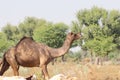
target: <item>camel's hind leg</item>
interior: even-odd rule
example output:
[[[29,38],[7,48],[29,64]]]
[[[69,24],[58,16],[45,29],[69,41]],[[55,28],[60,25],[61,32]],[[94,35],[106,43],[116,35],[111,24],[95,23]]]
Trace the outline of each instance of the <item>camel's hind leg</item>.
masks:
[[[10,49],[9,49],[6,54],[5,56],[6,60],[12,68],[15,76],[19,76],[18,70],[19,68],[15,58],[15,48],[14,47]]]
[[[3,63],[2,67],[1,68],[0,75],[3,75],[4,73],[9,67],[10,66],[8,62],[6,62],[6,59]]]
[[[11,58],[7,60],[11,67],[12,67],[14,74],[14,76],[19,76],[19,71],[18,73],[19,67],[15,59],[13,58]]]

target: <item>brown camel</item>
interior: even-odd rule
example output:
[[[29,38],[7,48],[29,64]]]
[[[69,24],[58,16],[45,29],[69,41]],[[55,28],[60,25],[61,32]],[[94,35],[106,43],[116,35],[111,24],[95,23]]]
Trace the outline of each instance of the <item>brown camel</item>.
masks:
[[[8,66],[11,66],[14,72],[14,75],[17,76],[19,75],[18,71],[19,69],[19,65],[26,67],[41,67],[43,74],[45,79],[48,80],[49,78],[48,72],[47,69],[47,64],[55,58],[56,58],[63,55],[67,52],[70,47],[70,46],[74,40],[78,39],[82,36],[81,35],[80,33],[75,34],[71,32],[72,33],[68,33],[64,43],[62,47],[58,48],[52,48],[47,46],[47,45],[40,43],[35,42],[31,37],[23,37],[18,43],[15,47],[9,49],[4,55],[2,63],[3,64],[0,72],[0,75],[3,75],[5,71],[10,67]]]

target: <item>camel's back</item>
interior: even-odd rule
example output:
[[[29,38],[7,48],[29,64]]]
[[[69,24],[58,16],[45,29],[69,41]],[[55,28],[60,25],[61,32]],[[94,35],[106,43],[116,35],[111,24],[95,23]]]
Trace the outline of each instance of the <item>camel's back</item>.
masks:
[[[18,52],[22,52],[26,53],[30,52],[30,53],[37,50],[36,47],[37,49],[36,44],[33,39],[29,37],[26,37],[21,40],[20,41],[16,46],[16,51]]]

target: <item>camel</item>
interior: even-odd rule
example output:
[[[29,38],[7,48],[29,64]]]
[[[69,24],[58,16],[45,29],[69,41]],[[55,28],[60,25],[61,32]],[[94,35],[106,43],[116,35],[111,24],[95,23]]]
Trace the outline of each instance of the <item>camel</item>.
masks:
[[[63,44],[60,48],[52,48],[42,43],[35,42],[31,37],[24,37],[18,42],[16,46],[11,48],[5,53],[3,57],[2,64],[3,64],[1,68],[0,75],[3,75],[5,71],[10,67],[8,66],[11,66],[13,70],[15,76],[19,76],[18,69],[19,71],[19,66],[28,67],[40,67],[44,76],[44,79],[47,80],[49,79],[49,75],[47,70],[47,66],[49,62],[50,62],[55,58],[59,57],[65,54],[69,49],[73,41],[79,39],[81,36],[81,34],[79,33],[76,34],[71,32],[69,33],[68,33],[65,40]]]

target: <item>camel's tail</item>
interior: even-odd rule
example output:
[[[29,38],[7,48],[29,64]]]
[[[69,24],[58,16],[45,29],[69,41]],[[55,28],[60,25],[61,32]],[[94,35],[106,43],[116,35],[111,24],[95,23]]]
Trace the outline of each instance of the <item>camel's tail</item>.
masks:
[[[5,52],[2,59],[0,59],[0,66],[6,61],[5,56],[6,52]]]
[[[9,64],[6,60],[6,56],[5,58],[6,53],[5,51],[5,55],[4,53],[3,58],[0,62],[1,67],[0,72],[0,76],[2,76],[7,69],[8,69],[10,65]],[[1,64],[2,64],[2,65],[1,66]],[[0,78],[0,80],[1,80],[1,79]]]
[[[3,57],[4,58],[0,60],[0,66],[4,63],[5,59],[4,55]]]
[[[3,60],[0,60],[0,67],[3,62]]]

